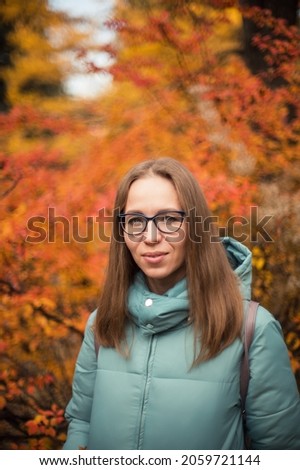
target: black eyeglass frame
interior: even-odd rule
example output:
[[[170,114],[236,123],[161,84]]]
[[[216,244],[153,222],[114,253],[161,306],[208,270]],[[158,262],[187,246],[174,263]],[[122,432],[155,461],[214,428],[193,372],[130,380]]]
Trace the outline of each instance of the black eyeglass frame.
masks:
[[[182,224],[186,215],[185,211],[169,210],[165,211],[162,211],[151,217],[148,217],[143,214],[134,212],[125,213],[121,213],[117,215],[119,221],[122,228],[125,233],[131,236],[138,236],[145,232],[148,226],[149,221],[153,220],[156,227],[160,232],[166,234],[170,234],[178,232],[182,226]],[[170,231],[166,231],[162,230],[158,227],[156,218],[160,216],[166,215],[168,214],[178,214],[182,219],[179,227],[175,230]],[[144,229],[140,232],[135,234],[127,232],[124,227],[125,216],[135,216],[140,217],[146,221],[146,224]]]

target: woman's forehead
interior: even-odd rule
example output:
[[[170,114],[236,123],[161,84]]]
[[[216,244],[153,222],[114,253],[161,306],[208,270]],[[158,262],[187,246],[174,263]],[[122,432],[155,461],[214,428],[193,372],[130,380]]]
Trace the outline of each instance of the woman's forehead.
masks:
[[[155,176],[149,176],[138,179],[133,182],[129,190],[126,205],[126,210],[141,212],[145,213],[150,211],[155,213],[162,210],[181,210],[177,192],[172,182],[166,178],[154,175]]]

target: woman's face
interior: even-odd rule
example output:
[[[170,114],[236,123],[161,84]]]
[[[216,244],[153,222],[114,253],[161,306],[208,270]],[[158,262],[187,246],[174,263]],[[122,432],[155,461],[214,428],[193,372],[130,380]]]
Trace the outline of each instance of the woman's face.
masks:
[[[162,294],[170,288],[185,275],[185,252],[187,229],[185,219],[178,231],[171,233],[162,233],[156,226],[153,220],[150,220],[144,232],[139,235],[129,235],[124,232],[124,236],[125,242],[137,266],[142,270],[146,277],[149,288],[155,293]],[[177,193],[171,181],[165,178],[153,175],[141,178],[133,182],[129,190],[128,196],[124,212],[127,214],[136,213],[149,217],[153,217],[161,212],[168,213],[173,216],[172,211],[182,211],[178,198]],[[176,219],[167,215],[165,220],[168,221],[167,225],[173,230],[177,223]],[[139,227],[139,218],[132,220],[133,227]],[[161,227],[165,228],[163,217]]]

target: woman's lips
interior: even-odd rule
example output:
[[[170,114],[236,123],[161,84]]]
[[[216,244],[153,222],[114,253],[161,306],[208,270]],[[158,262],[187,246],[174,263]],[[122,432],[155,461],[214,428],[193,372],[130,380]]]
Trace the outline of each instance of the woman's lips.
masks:
[[[146,253],[142,255],[144,260],[149,263],[152,264],[157,264],[161,262],[165,257],[168,254],[164,252],[156,252],[154,253]]]

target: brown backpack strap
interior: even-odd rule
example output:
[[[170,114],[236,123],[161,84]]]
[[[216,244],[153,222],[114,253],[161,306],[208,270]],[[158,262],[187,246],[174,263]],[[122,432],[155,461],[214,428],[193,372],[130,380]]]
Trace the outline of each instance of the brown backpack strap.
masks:
[[[250,371],[249,370],[249,351],[252,340],[254,333],[256,317],[258,307],[259,303],[254,301],[250,301],[247,314],[245,323],[244,338],[244,352],[241,365],[240,378],[240,386],[241,400],[242,412],[245,413],[245,405],[248,387]]]
[[[247,316],[245,321],[244,338],[244,353],[242,358],[240,374],[240,385],[241,405],[243,424],[244,437],[244,441],[245,449],[251,449],[251,439],[249,434],[248,434],[246,422],[246,412],[245,405],[247,394],[250,375],[249,364],[249,351],[251,343],[253,338],[255,327],[255,323],[257,311],[259,304],[253,301],[250,301],[248,309]]]

